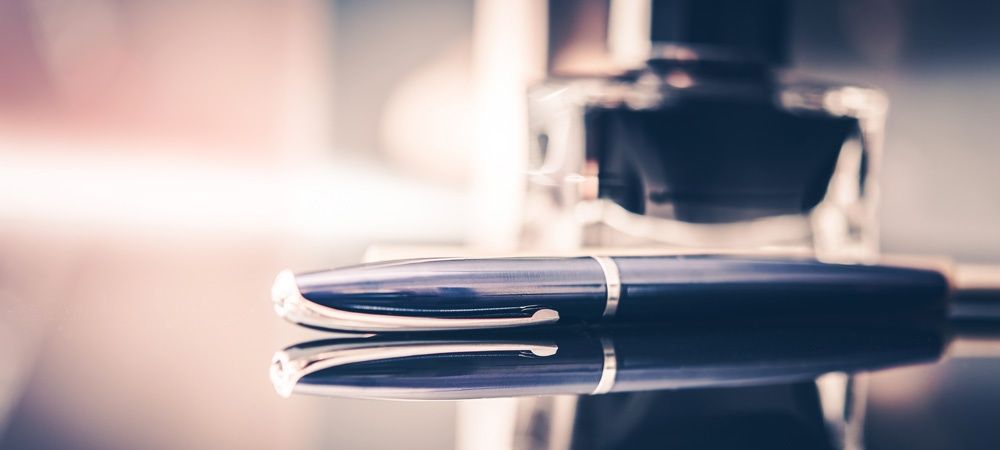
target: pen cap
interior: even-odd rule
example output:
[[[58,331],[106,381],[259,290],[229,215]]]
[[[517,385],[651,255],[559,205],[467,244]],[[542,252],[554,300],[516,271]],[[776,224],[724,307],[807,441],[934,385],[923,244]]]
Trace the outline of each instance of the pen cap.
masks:
[[[434,400],[591,393],[600,381],[603,361],[601,344],[595,339],[571,333],[560,335],[541,335],[537,339],[528,334],[463,337],[471,335],[441,335],[425,339],[384,336],[358,340],[331,340],[300,344],[277,353],[272,364],[272,381],[281,396],[297,393],[366,398],[420,400]]]

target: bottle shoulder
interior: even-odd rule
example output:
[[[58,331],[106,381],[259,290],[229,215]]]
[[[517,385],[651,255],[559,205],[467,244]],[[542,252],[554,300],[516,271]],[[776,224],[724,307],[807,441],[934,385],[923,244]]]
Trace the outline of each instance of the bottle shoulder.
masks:
[[[681,69],[668,70],[645,70],[612,77],[563,78],[550,80],[529,89],[529,102],[533,107],[552,108],[612,109],[653,110],[674,108],[699,103],[725,103],[742,104],[753,103],[770,106],[793,113],[815,114],[872,119],[882,119],[888,108],[888,99],[883,91],[873,86],[835,82],[805,76],[791,72],[772,72],[765,76],[724,76]]]

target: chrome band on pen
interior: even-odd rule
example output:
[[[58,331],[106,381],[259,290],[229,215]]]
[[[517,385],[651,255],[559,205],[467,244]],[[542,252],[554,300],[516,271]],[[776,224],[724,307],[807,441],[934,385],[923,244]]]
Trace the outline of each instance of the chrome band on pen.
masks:
[[[603,256],[591,256],[600,265],[605,277],[607,294],[606,303],[603,315],[604,318],[612,318],[616,313],[621,294],[621,287],[622,287],[619,270],[617,265],[611,257]]]
[[[606,337],[602,337],[601,342],[603,353],[603,366],[601,376],[598,384],[591,395],[596,395],[608,393],[613,388],[617,374],[617,360],[614,348],[614,343]]]
[[[435,331],[506,328],[556,323],[559,319],[559,312],[549,309],[540,309],[525,317],[503,318],[444,318],[401,316],[353,312],[332,308],[307,300],[302,296],[293,273],[289,271],[282,271],[276,279],[271,292],[275,310],[279,316],[296,323],[318,327],[347,331],[375,332],[398,331]]]

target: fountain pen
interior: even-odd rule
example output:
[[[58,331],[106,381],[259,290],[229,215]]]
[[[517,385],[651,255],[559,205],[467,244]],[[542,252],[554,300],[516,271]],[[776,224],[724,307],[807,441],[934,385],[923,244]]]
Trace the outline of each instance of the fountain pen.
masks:
[[[830,371],[853,372],[937,360],[947,343],[944,329],[934,321],[899,320],[886,324],[805,323],[752,325],[684,325],[668,329],[646,325],[593,328],[567,328],[501,333],[409,335],[386,334],[363,338],[329,339],[298,344],[274,354],[269,374],[278,394],[287,397],[294,393],[348,397],[411,400],[441,400],[569,394],[580,395],[657,390],[757,385],[809,380]]]
[[[949,278],[940,271],[912,267],[823,263],[815,260],[717,255],[675,255],[667,256],[618,256],[495,258],[472,259],[462,258],[417,259],[372,263],[298,275],[285,271],[278,275],[271,293],[277,314],[294,323],[319,329],[356,332],[395,332],[493,329],[555,324],[586,324],[756,317],[821,316],[870,316],[882,313],[897,314],[908,311],[944,311],[951,288]]]

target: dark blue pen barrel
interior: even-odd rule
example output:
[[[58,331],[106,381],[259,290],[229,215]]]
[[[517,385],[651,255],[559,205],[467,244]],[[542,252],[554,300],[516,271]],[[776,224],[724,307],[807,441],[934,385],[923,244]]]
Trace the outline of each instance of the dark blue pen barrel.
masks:
[[[564,321],[593,321],[601,318],[607,294],[603,272],[597,261],[589,257],[574,258],[425,259],[376,263],[298,275],[297,282],[302,295],[308,300],[340,310],[401,316],[460,318],[488,318],[528,316],[540,309],[557,310]]]
[[[909,323],[904,321],[886,325],[839,324],[835,326],[812,324],[747,327],[703,328],[657,332],[653,329],[632,333],[617,335],[614,340],[617,363],[617,374],[613,392],[729,386],[811,380],[825,373],[836,371],[849,373],[899,365],[934,361],[940,356],[946,342],[945,336],[938,326]]]
[[[949,290],[947,277],[936,271],[901,267],[836,264],[828,264],[807,260],[750,259],[737,257],[682,256],[673,258],[651,257],[615,257],[623,285],[616,318],[626,320],[656,318],[660,320],[687,319],[806,316],[815,317],[844,315],[854,317],[909,313],[943,313]]]
[[[613,258],[620,276],[621,290],[614,320],[628,321],[744,318],[748,317],[831,316],[869,317],[888,314],[943,312],[949,291],[948,279],[937,271],[901,267],[839,264],[829,264],[808,260],[769,259],[728,256],[638,256]],[[495,318],[526,317],[543,308],[558,311],[561,323],[602,321],[609,300],[605,269],[592,257],[568,258],[425,259],[369,264],[296,276],[303,297],[318,304],[345,311],[398,316],[448,318]]]

